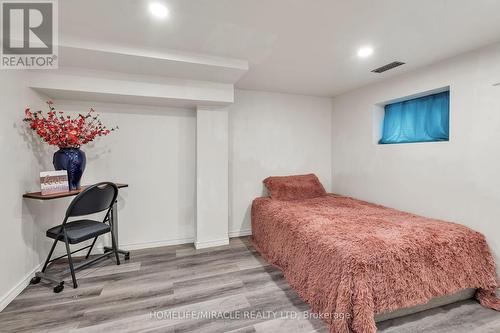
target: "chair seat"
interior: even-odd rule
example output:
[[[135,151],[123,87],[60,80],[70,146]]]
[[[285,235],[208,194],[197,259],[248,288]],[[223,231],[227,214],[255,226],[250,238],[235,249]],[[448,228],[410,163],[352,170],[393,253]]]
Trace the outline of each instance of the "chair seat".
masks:
[[[79,220],[75,221],[66,223],[65,227],[68,238],[68,242],[71,244],[76,244],[82,242],[86,240],[91,239],[103,234],[110,232],[110,226],[102,222],[90,220]],[[46,233],[47,237],[60,240],[64,240],[64,236],[62,232],[59,232],[61,228],[61,225],[48,229]]]

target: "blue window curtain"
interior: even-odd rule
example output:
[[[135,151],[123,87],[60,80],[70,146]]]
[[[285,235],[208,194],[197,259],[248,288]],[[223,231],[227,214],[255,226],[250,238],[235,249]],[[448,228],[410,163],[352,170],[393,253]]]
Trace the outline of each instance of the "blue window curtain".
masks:
[[[379,144],[411,143],[416,142],[449,141],[449,91],[444,92],[423,97],[386,105],[383,126],[383,134]]]

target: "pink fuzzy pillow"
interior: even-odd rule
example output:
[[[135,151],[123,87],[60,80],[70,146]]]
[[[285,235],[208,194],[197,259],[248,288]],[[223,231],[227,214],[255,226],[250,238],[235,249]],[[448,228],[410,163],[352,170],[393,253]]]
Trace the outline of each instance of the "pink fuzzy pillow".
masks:
[[[263,181],[272,199],[283,200],[294,200],[312,198],[323,196],[327,194],[324,188],[316,175],[312,174],[306,175],[299,175],[276,177],[268,177]]]

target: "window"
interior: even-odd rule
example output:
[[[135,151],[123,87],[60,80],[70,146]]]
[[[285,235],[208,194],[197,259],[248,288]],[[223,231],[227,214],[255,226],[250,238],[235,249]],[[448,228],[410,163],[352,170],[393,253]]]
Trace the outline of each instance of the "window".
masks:
[[[443,92],[422,97],[386,105],[384,109],[383,134],[378,144],[388,144],[441,141],[449,141],[449,91]]]

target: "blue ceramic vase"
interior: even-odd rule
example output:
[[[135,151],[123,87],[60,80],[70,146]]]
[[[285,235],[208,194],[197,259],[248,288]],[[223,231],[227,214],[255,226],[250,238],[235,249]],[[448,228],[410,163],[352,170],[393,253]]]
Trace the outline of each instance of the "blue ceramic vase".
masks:
[[[86,166],[86,156],[84,152],[78,148],[60,148],[53,156],[53,165],[56,170],[67,170],[69,186],[70,190],[81,189],[80,181]]]

